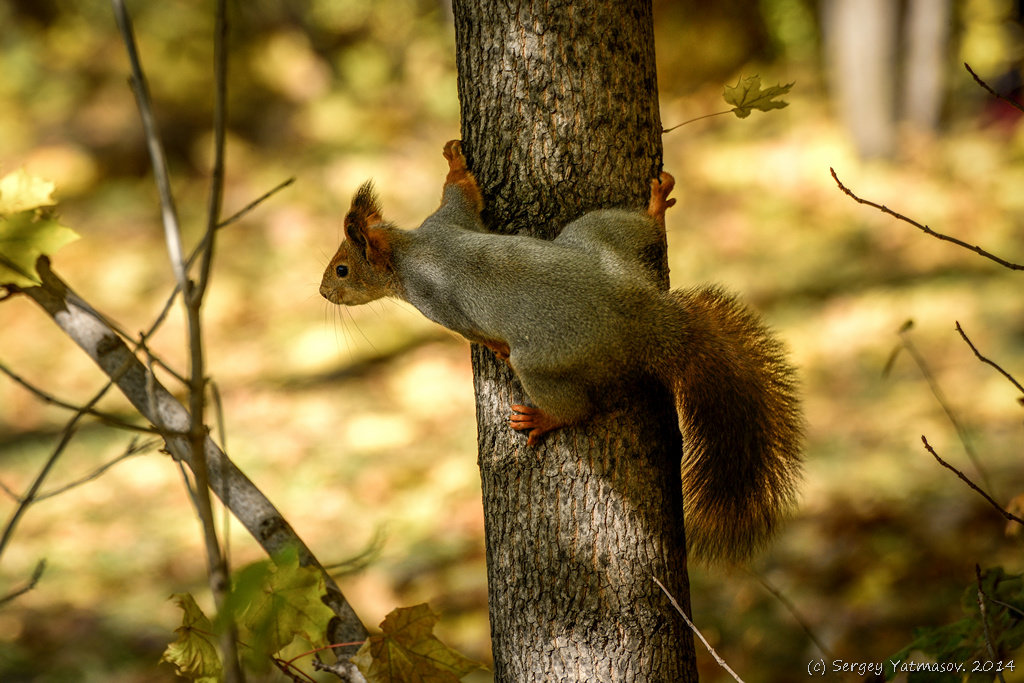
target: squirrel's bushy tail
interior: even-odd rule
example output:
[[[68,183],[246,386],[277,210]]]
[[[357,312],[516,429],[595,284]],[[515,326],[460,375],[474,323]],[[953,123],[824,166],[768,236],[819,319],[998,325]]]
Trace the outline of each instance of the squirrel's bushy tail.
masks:
[[[658,342],[660,360],[651,368],[675,394],[684,445],[682,474],[687,541],[691,555],[707,561],[739,562],[767,543],[782,516],[794,505],[801,466],[802,421],[794,370],[786,359],[784,349],[753,312],[717,286],[667,292],[669,317],[678,322]]]

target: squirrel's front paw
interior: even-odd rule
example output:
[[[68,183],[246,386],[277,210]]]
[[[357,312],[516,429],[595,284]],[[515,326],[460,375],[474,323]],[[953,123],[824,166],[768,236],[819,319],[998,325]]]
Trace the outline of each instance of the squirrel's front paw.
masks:
[[[463,154],[460,140],[450,140],[444,147],[443,154],[449,165],[449,170],[445,182],[446,189],[449,185],[458,185],[473,204],[474,209],[478,214],[483,208],[483,198],[479,187],[475,178],[468,168],[466,159]]]
[[[665,211],[676,203],[676,199],[669,199],[668,197],[674,187],[675,181],[672,175],[666,172],[661,172],[658,178],[652,179],[650,185],[651,190],[647,213],[664,226]]]
[[[529,431],[527,443],[531,445],[536,445],[542,436],[548,432],[561,427],[565,424],[547,414],[540,409],[524,405],[512,405],[512,413],[509,418],[509,426],[513,429],[519,431]]]

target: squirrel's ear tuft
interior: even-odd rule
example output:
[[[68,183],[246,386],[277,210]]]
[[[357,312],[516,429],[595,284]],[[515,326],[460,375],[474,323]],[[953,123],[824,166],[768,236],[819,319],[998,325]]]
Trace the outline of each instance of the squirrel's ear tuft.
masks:
[[[345,235],[356,243],[365,244],[365,239],[363,233],[366,228],[375,226],[383,221],[378,198],[374,189],[372,180],[368,180],[358,189],[352,200],[350,208],[344,220]]]
[[[390,267],[391,248],[384,230],[380,227],[383,222],[379,203],[372,181],[367,181],[357,191],[353,198],[350,209],[344,220],[346,238],[356,245],[363,258],[375,269],[383,271]]]

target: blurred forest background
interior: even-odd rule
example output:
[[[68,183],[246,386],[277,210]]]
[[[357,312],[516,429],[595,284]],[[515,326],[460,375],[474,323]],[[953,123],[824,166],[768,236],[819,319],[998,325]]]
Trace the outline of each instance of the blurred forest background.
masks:
[[[786,339],[802,371],[809,429],[807,471],[800,511],[752,571],[691,570],[693,618],[722,656],[750,683],[796,680],[821,654],[787,606],[761,583],[764,577],[836,659],[878,662],[910,642],[913,629],[960,619],[960,595],[974,580],[974,564],[1023,571],[1019,539],[1005,536],[1003,519],[922,449],[921,436],[1005,504],[1024,489],[1021,407],[1015,387],[976,359],[953,329],[957,320],[982,352],[1024,379],[1024,300],[1021,276],[848,199],[830,178],[830,165],[853,191],[1012,261],[1024,261],[1024,132],[1019,114],[982,91],[961,66],[965,60],[999,92],[1019,95],[1023,49],[1020,3],[1007,0],[844,1],[782,0],[655,1],[661,115],[665,127],[724,109],[722,86],[755,73],[767,84],[796,81],[785,110],[702,120],[665,135],[665,168],[676,175],[679,204],[667,216],[673,281],[678,286],[714,280],[742,293]],[[446,0],[253,0],[233,4],[226,211],[228,215],[291,176],[297,181],[221,234],[205,317],[209,369],[224,402],[226,451],[275,504],[325,563],[341,563],[340,584],[366,624],[376,625],[393,607],[427,601],[441,614],[440,637],[472,658],[489,661],[482,523],[468,346],[403,306],[389,302],[341,312],[316,293],[322,269],[341,238],[341,216],[357,184],[374,176],[390,219],[411,228],[436,207],[445,169],[440,147],[459,134],[453,30]],[[8,0],[0,4],[0,174],[22,167],[55,182],[62,220],[83,237],[56,255],[55,268],[89,301],[131,331],[148,328],[174,284],[124,54],[107,2]],[[31,507],[0,561],[0,595],[20,586],[43,557],[48,565],[36,588],[0,609],[0,678],[4,681],[171,681],[174,672],[158,660],[181,617],[167,595],[190,590],[209,605],[200,529],[170,457],[152,450],[125,458],[98,478]],[[195,0],[130,3],[188,238],[202,235],[211,160],[212,4]],[[104,382],[92,364],[30,301],[17,296],[0,304],[0,362],[61,398],[84,403]],[[0,483],[17,495],[32,481],[69,416],[0,376]],[[123,453],[132,436],[95,423],[82,428],[49,481],[50,490],[88,475]],[[882,369],[904,338],[911,340],[967,433],[986,474],[975,469],[922,372],[906,352]],[[187,362],[179,307],[152,346],[180,367]],[[236,523],[229,534],[234,566],[262,558],[257,547]],[[698,645],[703,681],[725,676]],[[112,395],[101,407],[129,417],[128,403]],[[0,493],[0,515],[9,516],[16,503]],[[906,338],[897,333],[908,318],[916,322]]]

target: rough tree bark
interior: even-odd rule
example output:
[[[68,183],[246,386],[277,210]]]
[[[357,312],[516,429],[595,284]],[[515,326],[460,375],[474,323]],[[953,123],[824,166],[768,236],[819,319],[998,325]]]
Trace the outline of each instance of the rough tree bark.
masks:
[[[696,677],[692,635],[653,580],[656,576],[689,609],[680,479],[681,443],[672,401],[659,390],[638,386],[613,410],[578,428],[557,430],[535,448],[507,427],[510,404],[526,402],[524,394],[506,366],[485,349],[474,346],[473,357],[478,410],[479,460],[483,488],[492,640],[496,681],[694,681]],[[592,0],[454,1],[463,147],[485,194],[484,220],[491,230],[552,238],[569,221],[598,206],[644,206],[662,155],[650,1]]]

